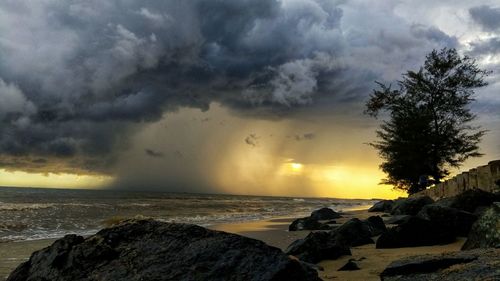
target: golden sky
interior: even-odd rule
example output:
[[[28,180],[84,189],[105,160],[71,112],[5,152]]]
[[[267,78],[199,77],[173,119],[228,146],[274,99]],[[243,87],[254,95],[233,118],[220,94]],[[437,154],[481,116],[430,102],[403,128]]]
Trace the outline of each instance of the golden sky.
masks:
[[[384,175],[378,168],[381,160],[374,149],[366,144],[374,139],[376,124],[362,117],[346,120],[341,115],[321,116],[305,118],[287,118],[276,120],[255,119],[236,115],[220,105],[213,104],[209,111],[203,112],[197,109],[181,109],[174,113],[165,114],[161,120],[147,125],[133,136],[130,145],[118,155],[117,162],[109,175],[40,174],[0,170],[0,186],[54,187],[67,188],[126,188],[142,190],[156,190],[180,192],[195,192],[286,196],[332,197],[343,198],[394,198],[406,195],[389,187],[379,184]],[[468,165],[480,165],[483,160],[478,159]]]

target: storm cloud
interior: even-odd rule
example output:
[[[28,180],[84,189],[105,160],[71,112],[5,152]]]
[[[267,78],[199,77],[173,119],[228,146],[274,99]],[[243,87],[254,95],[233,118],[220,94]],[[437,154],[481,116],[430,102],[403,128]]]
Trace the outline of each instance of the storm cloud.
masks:
[[[126,149],[131,134],[146,124],[160,120],[164,114],[185,107],[209,110],[211,103],[218,103],[247,118],[293,118],[294,114],[321,114],[359,106],[369,93],[374,80],[394,81],[403,70],[418,66],[426,53],[434,48],[461,47],[456,37],[431,24],[411,22],[396,13],[396,2],[373,3],[366,1],[279,0],[170,1],[148,0],[144,1],[98,0],[79,1],[47,0],[41,1],[7,0],[0,3],[0,168],[33,172],[110,173],[117,153]],[[471,17],[489,31],[498,30],[498,21],[492,16],[500,10],[481,6],[470,9]],[[157,152],[146,150],[146,154],[153,157],[161,157]],[[315,136],[303,135],[302,139],[311,139]]]

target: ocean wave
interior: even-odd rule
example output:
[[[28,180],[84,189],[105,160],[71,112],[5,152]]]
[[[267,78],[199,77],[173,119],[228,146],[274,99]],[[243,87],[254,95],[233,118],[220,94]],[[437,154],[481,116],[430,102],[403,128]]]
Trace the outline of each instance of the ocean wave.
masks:
[[[52,203],[3,203],[0,207],[0,211],[21,211],[32,210],[43,209],[52,208],[56,206],[56,204]]]

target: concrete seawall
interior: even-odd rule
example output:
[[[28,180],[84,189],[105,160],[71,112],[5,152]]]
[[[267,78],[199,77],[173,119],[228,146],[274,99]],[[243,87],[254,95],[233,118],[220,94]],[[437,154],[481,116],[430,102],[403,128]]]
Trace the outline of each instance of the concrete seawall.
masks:
[[[477,167],[466,172],[457,175],[450,179],[431,187],[426,190],[417,193],[411,196],[418,196],[427,195],[434,199],[434,200],[442,198],[451,197],[470,189],[481,189],[490,192],[496,192],[500,191],[500,187],[498,186],[497,181],[500,181],[500,160],[490,161],[487,165]]]

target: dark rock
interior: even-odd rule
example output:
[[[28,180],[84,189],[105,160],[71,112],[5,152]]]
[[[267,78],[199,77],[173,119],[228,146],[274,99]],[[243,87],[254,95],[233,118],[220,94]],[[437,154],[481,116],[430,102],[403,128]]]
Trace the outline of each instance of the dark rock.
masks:
[[[447,198],[442,198],[438,200],[433,203],[435,205],[437,205],[445,207],[451,207],[452,202],[453,204],[454,197],[445,197]]]
[[[367,222],[364,222],[356,218],[355,218],[348,221],[339,227],[329,232],[317,232],[311,233],[303,239],[299,239],[291,244],[286,251],[287,254],[293,255],[303,261],[314,263],[316,263],[322,260],[330,259],[332,260],[344,255],[352,255],[349,247],[363,245],[375,242],[371,238],[371,232]]]
[[[128,221],[115,227],[102,230],[95,235],[85,238],[73,234],[58,240],[48,247],[32,254],[29,260],[21,265],[8,276],[8,281],[43,280],[59,281],[76,280],[177,280],[304,280],[319,280],[316,271],[287,256],[283,252],[260,241],[233,234],[210,230],[193,225],[160,222],[152,220]]]
[[[403,223],[407,221],[412,216],[408,215],[395,215],[385,221],[386,224],[394,224],[398,225]]]
[[[381,234],[387,230],[383,220],[380,216],[372,216],[367,219],[363,221],[368,227],[368,228],[370,232],[370,236],[376,236]]]
[[[359,266],[357,264],[353,259],[350,259],[346,264],[339,269],[337,270],[340,271],[349,271],[360,270]]]
[[[467,236],[470,230],[472,225],[477,219],[475,215],[468,212],[448,207],[444,207],[439,205],[431,204],[424,206],[417,216],[423,219],[426,219],[450,229],[453,230],[454,234],[460,236]]]
[[[446,281],[469,280],[499,280],[500,276],[500,249],[479,250],[456,252],[434,255],[413,256],[392,262],[380,275],[381,281],[426,281],[433,280]]]
[[[381,215],[381,217],[390,217],[392,216],[388,214],[385,214]]]
[[[334,220],[330,220],[324,223],[328,224],[336,224],[338,223]]]
[[[452,230],[427,220],[416,217],[410,217],[403,223],[397,226],[390,228],[379,237],[376,244],[376,248],[394,248],[405,247],[426,246],[442,244],[447,244],[456,240]]]
[[[486,248],[493,247],[500,248],[500,202],[495,202],[489,209],[485,211],[483,215],[474,223],[469,234],[468,238],[462,248],[462,250],[466,250],[478,248]]]
[[[426,205],[434,203],[434,201],[428,196],[422,196],[418,197],[411,197],[404,199],[399,199],[394,202],[393,208],[391,212],[392,215],[409,215],[414,216]]]
[[[330,233],[338,243],[347,247],[354,246],[358,246],[373,243],[375,242],[371,239],[372,233],[368,224],[356,218],[354,218],[344,223],[344,224],[339,227],[331,231]]]
[[[310,216],[312,218],[318,220],[328,220],[340,218],[342,217],[340,214],[329,208],[321,208],[321,209],[313,211]]]
[[[382,200],[382,201],[375,203],[372,207],[367,210],[370,212],[391,212],[394,202],[393,200]]]
[[[295,219],[289,227],[289,231],[311,230],[328,230],[332,228],[326,224],[321,223],[319,222],[315,219],[310,217],[307,217],[303,218]]]
[[[287,254],[295,256],[304,262],[316,263],[320,261],[329,259],[332,260],[344,255],[351,255],[351,252],[348,246],[341,244],[328,232],[312,232],[307,236],[292,243],[286,251]]]
[[[490,206],[493,202],[500,201],[500,196],[495,194],[478,189],[474,189],[472,190],[468,190],[454,197],[452,203],[451,201],[450,207],[462,210],[473,213],[479,206]]]
[[[486,212],[487,209],[488,211],[489,206],[480,206],[476,208],[473,214],[477,217],[479,218],[480,217]]]

